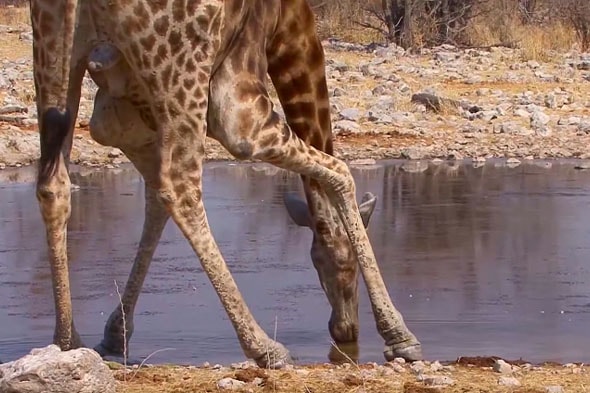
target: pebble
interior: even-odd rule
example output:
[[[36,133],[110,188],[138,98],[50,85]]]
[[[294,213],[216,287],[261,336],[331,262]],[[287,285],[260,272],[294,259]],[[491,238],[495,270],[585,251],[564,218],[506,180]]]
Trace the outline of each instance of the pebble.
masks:
[[[564,391],[563,387],[559,385],[554,385],[556,386],[549,386],[545,387],[545,391],[548,393],[564,393]]]
[[[521,384],[519,380],[513,377],[504,376],[500,376],[498,380],[498,384],[502,386],[511,387],[516,387],[521,386]]]
[[[422,361],[414,361],[410,366],[411,371],[415,373],[416,374],[421,374],[426,368],[426,366],[424,362]]]
[[[447,376],[442,376],[438,375],[434,376],[419,375],[417,378],[418,381],[422,381],[426,386],[439,387],[451,385],[455,383],[455,382],[451,377]]]
[[[229,378],[224,378],[218,381],[217,383],[217,387],[224,390],[237,390],[242,388],[246,383],[242,381],[231,378],[227,377]]]

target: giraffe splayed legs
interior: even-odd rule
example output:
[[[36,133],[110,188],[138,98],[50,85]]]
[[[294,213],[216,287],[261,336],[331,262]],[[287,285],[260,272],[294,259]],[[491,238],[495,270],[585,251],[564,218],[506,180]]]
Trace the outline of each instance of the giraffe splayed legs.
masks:
[[[313,230],[312,259],[332,308],[329,330],[336,343],[356,342],[358,335],[358,266],[366,283],[378,330],[386,342],[385,358],[400,356],[412,360],[421,358],[420,345],[392,303],[382,279],[365,228],[375,202],[372,197],[359,207],[355,201],[355,185],[347,165],[332,156],[330,117],[322,48],[316,35],[313,16],[305,0],[167,0],[148,2],[137,0],[115,1],[31,0],[34,35],[34,61],[42,147],[37,192],[47,231],[56,307],[56,341],[64,350],[81,345],[74,327],[67,270],[66,227],[70,209],[67,163],[83,73],[87,68],[100,87],[91,124],[92,136],[101,143],[121,148],[146,180],[146,218],[139,249],[119,308],[110,316],[99,351],[121,353],[124,341],[131,336],[133,310],[165,222],[171,217],[192,246],[231,320],[245,354],[262,366],[280,366],[289,361],[288,352],[281,344],[269,338],[254,319],[234,281],[209,228],[202,197],[202,168],[205,135],[216,138],[235,158],[261,160],[302,175],[307,203],[287,196],[286,203],[293,220]],[[274,111],[265,86],[267,72],[276,88],[287,118],[286,125]],[[123,314],[127,316],[127,337],[123,336],[122,324]],[[74,38],[75,15],[79,16]]]

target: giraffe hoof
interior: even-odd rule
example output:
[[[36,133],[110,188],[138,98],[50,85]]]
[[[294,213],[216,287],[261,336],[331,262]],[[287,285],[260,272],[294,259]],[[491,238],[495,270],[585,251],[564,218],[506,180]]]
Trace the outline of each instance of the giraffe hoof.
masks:
[[[103,358],[109,357],[122,358],[124,357],[124,351],[120,349],[115,349],[114,347],[110,346],[103,340],[103,341],[94,347],[93,349]]]
[[[417,361],[423,359],[421,345],[418,343],[403,347],[397,347],[392,345],[386,346],[384,351],[384,355],[387,361],[391,361],[397,358],[402,358],[409,362]]]
[[[275,341],[271,341],[267,348],[266,352],[261,356],[254,359],[257,364],[260,368],[279,369],[283,368],[287,365],[293,363],[293,360],[287,348],[281,344]]]

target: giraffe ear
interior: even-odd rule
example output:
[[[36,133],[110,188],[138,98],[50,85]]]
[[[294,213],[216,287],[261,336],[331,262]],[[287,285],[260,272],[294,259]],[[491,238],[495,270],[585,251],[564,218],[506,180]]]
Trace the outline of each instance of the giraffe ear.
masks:
[[[311,218],[307,203],[303,198],[296,194],[292,193],[284,193],[284,203],[287,209],[287,211],[292,220],[298,225],[304,227],[310,227],[311,223]],[[368,227],[369,221],[376,205],[377,197],[371,193],[369,191],[363,195],[359,209],[362,220],[366,229]]]
[[[311,218],[308,207],[307,202],[295,193],[285,193],[283,199],[288,213],[292,220],[298,225],[304,227],[310,227],[311,223]]]
[[[375,208],[377,200],[377,197],[373,194],[367,191],[363,196],[361,200],[361,204],[359,206],[359,211],[365,228],[367,228],[369,224],[370,219]]]

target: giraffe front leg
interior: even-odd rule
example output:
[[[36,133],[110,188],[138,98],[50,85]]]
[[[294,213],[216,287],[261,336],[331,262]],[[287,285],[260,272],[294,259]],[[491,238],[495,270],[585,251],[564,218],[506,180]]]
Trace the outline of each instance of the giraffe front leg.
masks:
[[[85,22],[85,7],[76,7],[75,2],[69,2],[70,7],[55,7],[52,2],[32,0],[30,4],[32,26],[34,34],[33,61],[37,110],[39,117],[40,146],[41,154],[39,161],[36,193],[42,217],[45,225],[49,260],[51,270],[56,319],[54,341],[63,351],[83,346],[82,342],[75,328],[72,310],[67,250],[67,225],[71,212],[70,178],[67,166],[71,149],[75,121],[77,116],[83,77],[85,73],[89,24]],[[76,14],[79,14],[80,28],[76,29]]]
[[[189,242],[198,257],[224,308],[236,332],[245,355],[249,358],[254,359],[260,367],[280,368],[291,361],[288,350],[281,344],[271,339],[257,323],[242,296],[211,232],[202,198],[202,161],[204,132],[201,137],[193,139],[183,138],[183,145],[172,149],[176,153],[171,156],[170,177],[159,183],[172,186],[160,194],[172,217]],[[197,126],[202,130],[203,124]]]
[[[84,346],[75,328],[72,310],[67,251],[67,225],[71,212],[70,189],[71,185],[69,175],[62,155],[60,153],[54,172],[49,176],[40,176],[37,185],[37,196],[43,220],[45,224],[49,258],[51,270],[56,319],[53,342],[63,350],[68,350]]]

